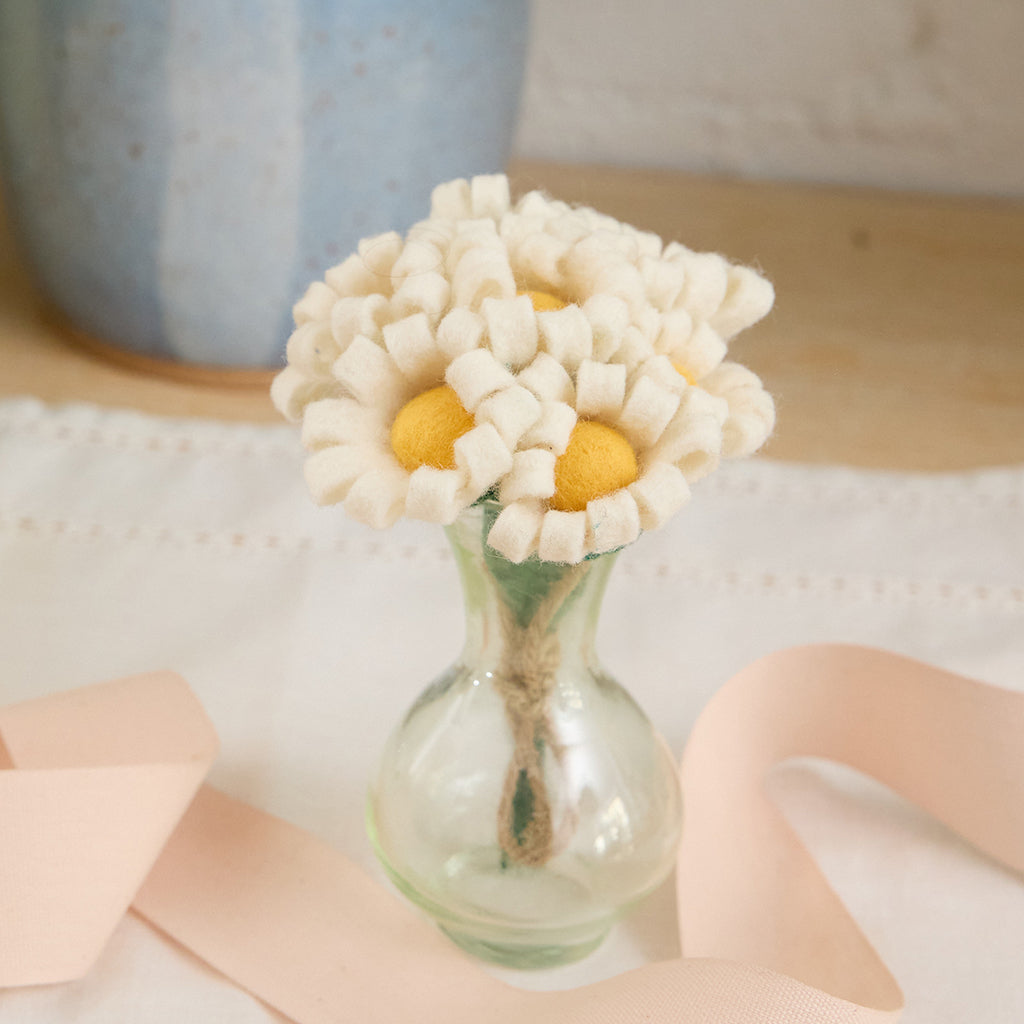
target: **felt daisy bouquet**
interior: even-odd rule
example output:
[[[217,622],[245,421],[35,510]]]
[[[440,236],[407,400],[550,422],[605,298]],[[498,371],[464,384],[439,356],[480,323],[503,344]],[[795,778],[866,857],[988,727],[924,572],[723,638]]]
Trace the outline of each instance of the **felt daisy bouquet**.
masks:
[[[448,525],[473,504],[490,503],[486,545],[513,564],[530,560],[567,565],[625,546],[668,521],[689,499],[690,485],[715,469],[721,459],[750,455],[766,440],[774,424],[774,404],[753,372],[726,358],[729,339],[765,315],[773,302],[773,287],[756,272],[711,253],[698,253],[600,214],[531,192],[513,204],[504,175],[446,182],[433,192],[430,216],[402,236],[394,232],[363,240],[355,253],[312,285],[294,308],[296,328],[287,345],[287,367],[273,380],[272,399],[285,417],[302,423],[306,480],[317,503],[343,504],[349,516],[382,529],[404,516]]]

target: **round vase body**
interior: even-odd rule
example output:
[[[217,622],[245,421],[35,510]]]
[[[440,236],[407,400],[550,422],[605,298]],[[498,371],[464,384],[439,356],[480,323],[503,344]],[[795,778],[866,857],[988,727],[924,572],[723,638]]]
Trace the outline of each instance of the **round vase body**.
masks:
[[[388,741],[368,802],[368,828],[379,858],[400,890],[433,917],[458,944],[481,957],[515,967],[547,967],[581,958],[599,944],[613,923],[664,879],[673,866],[681,823],[681,804],[675,762],[633,698],[601,668],[594,650],[594,635],[602,594],[616,554],[602,555],[572,567],[531,560],[516,566],[485,546],[484,538],[497,509],[486,504],[468,510],[448,531],[462,578],[467,617],[467,641],[460,660],[423,692]]]
[[[142,357],[240,367],[278,367],[292,326],[291,308],[310,280],[349,255],[362,237],[410,225],[428,215],[432,186],[452,178],[503,169],[514,128],[526,46],[527,0],[224,0],[7,0],[0,7],[0,144],[11,222],[31,270],[46,296],[80,331]]]

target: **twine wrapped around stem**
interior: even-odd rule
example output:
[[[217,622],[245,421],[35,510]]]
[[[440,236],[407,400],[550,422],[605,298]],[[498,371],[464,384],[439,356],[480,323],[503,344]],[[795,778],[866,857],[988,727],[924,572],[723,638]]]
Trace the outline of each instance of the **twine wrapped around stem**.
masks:
[[[555,853],[553,814],[543,771],[545,749],[559,759],[561,750],[552,728],[548,711],[548,701],[561,658],[558,635],[552,629],[555,618],[586,572],[585,563],[565,567],[526,622],[522,623],[522,609],[518,612],[508,605],[501,606],[501,621],[504,638],[504,653],[496,678],[496,688],[503,698],[514,744],[513,754],[506,776],[498,812],[498,839],[504,854],[516,864],[535,866],[544,865]]]

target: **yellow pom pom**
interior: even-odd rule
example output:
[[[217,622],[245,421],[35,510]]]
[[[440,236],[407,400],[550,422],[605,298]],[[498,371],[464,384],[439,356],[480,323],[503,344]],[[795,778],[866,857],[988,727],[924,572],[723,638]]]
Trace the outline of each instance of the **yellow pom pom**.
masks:
[[[410,472],[424,465],[442,469],[455,469],[454,442],[474,426],[474,417],[465,410],[452,388],[445,385],[423,392],[404,405],[397,415],[392,426],[390,438],[392,448],[400,464]]]
[[[580,420],[574,427],[566,451],[555,461],[555,493],[550,502],[551,507],[559,511],[583,511],[589,501],[611,493],[632,483],[638,478],[638,468],[635,452],[627,440],[615,429],[595,421]]]
[[[673,367],[691,386],[696,384],[696,379],[693,373],[681,363],[672,363]]]
[[[529,296],[536,312],[549,311],[554,311],[562,309],[566,307],[568,303],[553,294],[545,292],[528,290],[529,291],[521,291],[517,294]]]

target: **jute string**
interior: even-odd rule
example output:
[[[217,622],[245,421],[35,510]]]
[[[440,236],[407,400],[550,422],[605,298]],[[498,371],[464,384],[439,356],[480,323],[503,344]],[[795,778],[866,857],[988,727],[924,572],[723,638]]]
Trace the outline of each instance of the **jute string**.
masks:
[[[514,745],[513,753],[506,775],[498,812],[498,840],[505,855],[516,864],[535,866],[544,865],[556,852],[552,809],[543,770],[545,750],[560,760],[561,749],[552,727],[548,709],[550,695],[561,660],[559,635],[551,629],[557,613],[584,577],[586,568],[583,563],[568,568],[538,607],[527,626],[523,627],[512,610],[503,603],[500,618],[505,650],[496,675],[495,686],[504,701]]]

